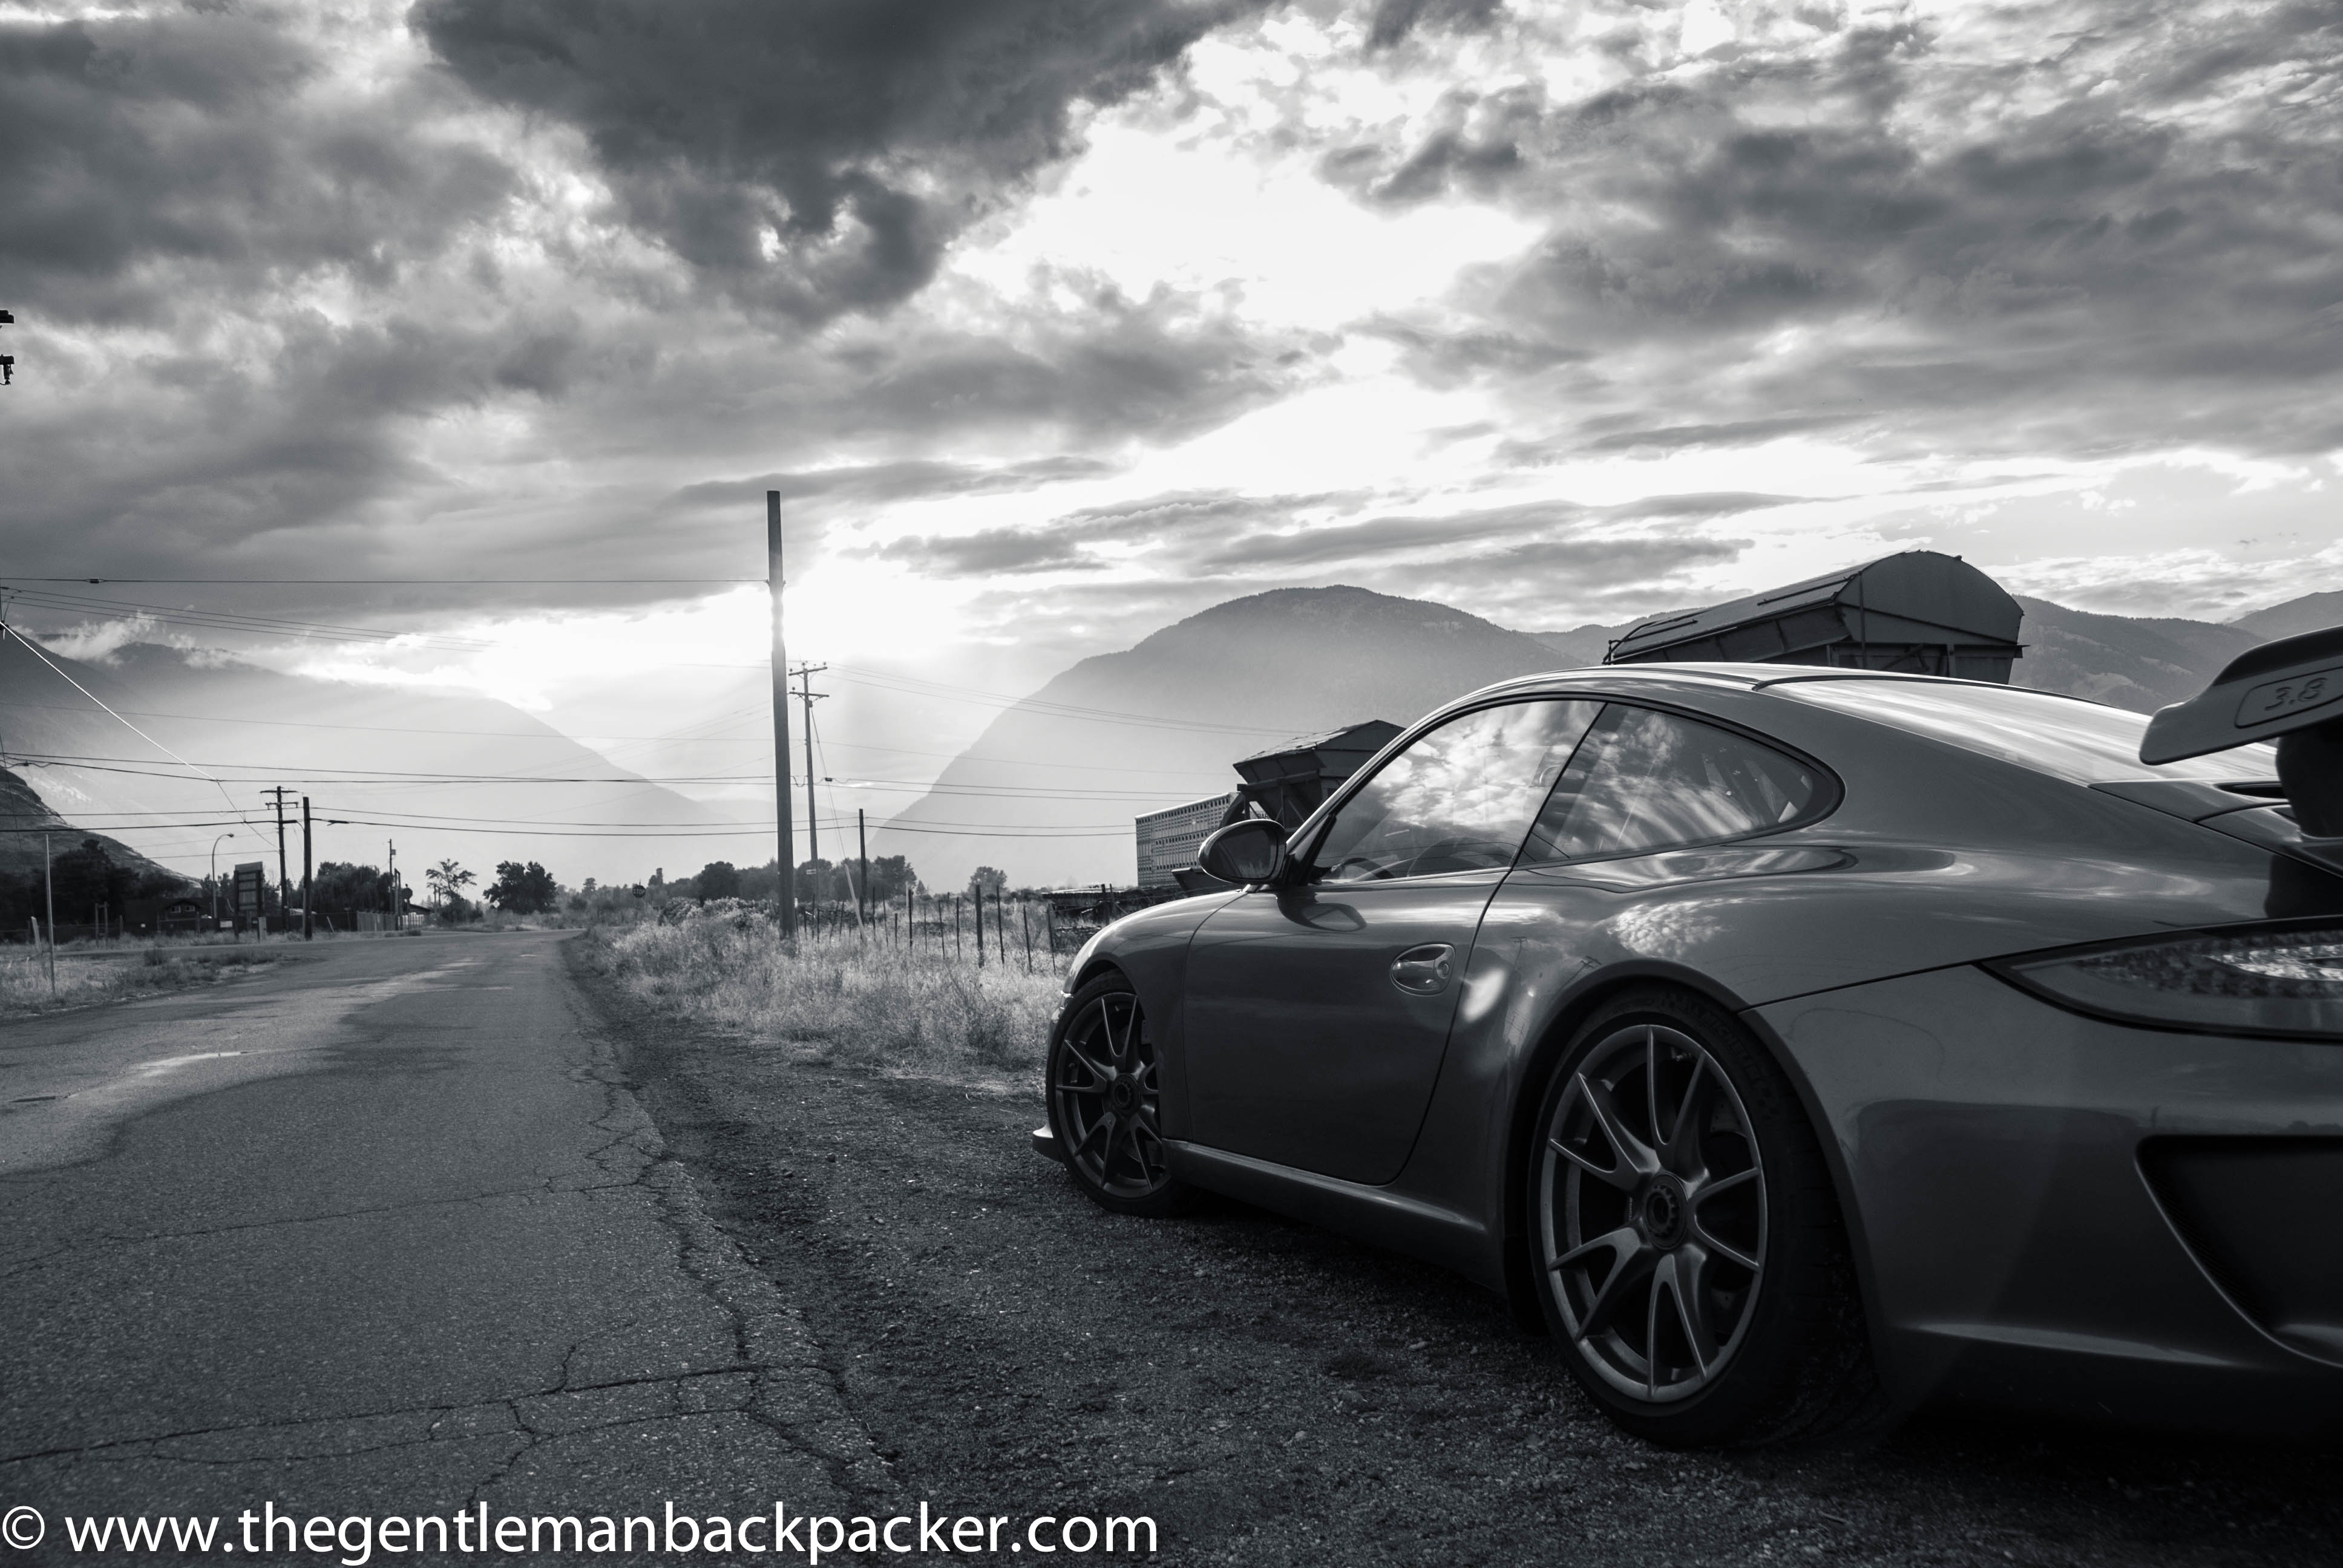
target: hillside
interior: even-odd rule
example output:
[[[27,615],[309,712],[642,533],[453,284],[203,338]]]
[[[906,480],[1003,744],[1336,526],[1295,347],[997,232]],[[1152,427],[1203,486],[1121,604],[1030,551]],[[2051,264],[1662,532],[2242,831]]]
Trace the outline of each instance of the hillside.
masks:
[[[287,869],[299,876],[298,795],[312,798],[317,859],[382,863],[390,839],[417,886],[423,865],[450,857],[488,880],[498,859],[538,859],[563,882],[642,880],[659,865],[673,873],[720,857],[761,863],[771,857],[769,835],[698,837],[724,818],[708,807],[640,778],[506,702],[439,691],[313,679],[154,645],[130,645],[105,661],[51,658],[160,747],[105,713],[12,638],[0,645],[0,746],[16,763],[44,803],[76,823],[116,834],[181,874],[203,876],[218,833],[236,835],[219,848],[219,865],[265,858],[275,873],[276,835],[260,790],[279,782],[294,790]],[[225,789],[176,764],[164,747],[223,779]]]
[[[1347,588],[1282,590],[1230,601],[1153,633],[1128,650],[1084,659],[995,721],[975,746],[947,767],[934,789],[873,837],[873,853],[906,853],[932,887],[956,886],[980,861],[1001,867],[1019,883],[1127,880],[1133,875],[1132,816],[1229,788],[1231,762],[1283,738],[1378,716],[1403,723],[1446,699],[1510,675],[1600,663],[1609,641],[1634,623],[1518,634],[1448,607]],[[2016,684],[2079,695],[2145,713],[2195,694],[2235,655],[2266,638],[2343,620],[2343,595],[2318,593],[2229,623],[2098,615],[2023,597],[2025,656],[2015,671]],[[1000,825],[1014,836],[962,839],[941,830],[959,824]]]
[[[51,809],[34,789],[15,772],[0,766],[0,875],[40,874],[45,863],[44,836],[47,836],[51,851],[62,852],[95,837],[114,864],[136,872],[169,872],[116,839],[77,827]]]
[[[2227,624],[2261,640],[2272,640],[2343,624],[2343,591],[2315,592],[2237,618]]]
[[[2234,657],[2268,638],[2238,624],[2224,625],[2181,618],[2138,618],[2072,610],[2047,601],[2018,596],[2026,616],[2019,636],[2026,650],[2013,670],[2013,684],[2084,697],[2142,713],[2195,696]],[[2263,615],[2275,615],[2291,607],[2282,606]]]
[[[1019,884],[1131,879],[1131,816],[1229,789],[1231,761],[1292,737],[1377,717],[1404,723],[1456,694],[1495,680],[1555,667],[1554,652],[1538,640],[1445,606],[1347,587],[1277,590],[1225,602],[1151,634],[1129,649],[1086,658],[1001,716],[940,777],[933,789],[872,835],[872,854],[907,854],[932,887],[956,886],[980,862],[1000,866]],[[1008,829],[1010,837],[957,838],[938,829],[969,822]]]

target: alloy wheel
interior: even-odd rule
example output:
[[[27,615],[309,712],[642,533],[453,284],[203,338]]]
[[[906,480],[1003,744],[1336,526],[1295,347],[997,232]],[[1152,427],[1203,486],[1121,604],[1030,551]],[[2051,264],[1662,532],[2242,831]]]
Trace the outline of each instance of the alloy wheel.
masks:
[[[1535,1216],[1544,1282],[1573,1343],[1601,1379],[1632,1401],[1657,1406],[1690,1398],[1721,1378],[1748,1332],[1764,1280],[1767,1239],[1767,1183],[1760,1151],[1742,1099],[1720,1062],[1689,1033],[1664,1024],[1634,1022],[1605,1035],[1580,1057],[1543,1131]]]
[[[1161,1130],[1158,1066],[1137,997],[1125,990],[1101,993],[1063,1029],[1055,1052],[1051,1092],[1067,1156],[1095,1190],[1120,1199],[1143,1199],[1161,1191],[1172,1179]]]

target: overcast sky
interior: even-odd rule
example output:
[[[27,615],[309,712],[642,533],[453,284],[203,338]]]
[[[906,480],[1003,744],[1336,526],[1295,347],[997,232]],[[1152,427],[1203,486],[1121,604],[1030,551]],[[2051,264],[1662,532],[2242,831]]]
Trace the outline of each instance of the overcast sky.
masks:
[[[1355,582],[1544,630],[1726,596],[1916,544],[1966,555],[2012,587],[2090,609],[2222,618],[2343,581],[2334,455],[2343,447],[2343,230],[2337,99],[2343,8],[2332,4],[1319,3],[1238,0],[206,0],[151,5],[0,0],[0,295],[18,379],[0,396],[0,571],[105,578],[615,578],[634,586],[83,588],[115,598],[417,630],[500,645],[277,651],[277,661],[435,676],[522,700],[575,733],[637,735],[688,719],[756,744],[762,590],[642,580],[761,577],[763,492],[786,497],[794,652],[1008,692],[1216,600],[1271,587]],[[834,743],[950,750],[990,711],[840,682],[828,715]]]

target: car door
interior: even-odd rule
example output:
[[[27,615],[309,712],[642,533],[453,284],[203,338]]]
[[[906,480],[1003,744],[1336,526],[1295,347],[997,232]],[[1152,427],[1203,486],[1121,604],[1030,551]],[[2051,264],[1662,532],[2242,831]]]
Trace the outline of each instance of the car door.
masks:
[[[1300,873],[1291,885],[1247,891],[1206,919],[1191,944],[1184,1019],[1192,1136],[1210,1146],[1359,1182],[1388,1182],[1404,1163],[1432,1093],[1480,919],[1573,751],[1601,709],[1595,701],[1540,699],[1466,710],[1424,733],[1364,779],[1296,851]]]

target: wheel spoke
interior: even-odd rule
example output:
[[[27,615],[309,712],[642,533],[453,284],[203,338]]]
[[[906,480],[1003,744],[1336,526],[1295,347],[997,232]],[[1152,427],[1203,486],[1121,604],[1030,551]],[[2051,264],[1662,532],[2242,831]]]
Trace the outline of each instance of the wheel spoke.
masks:
[[[1635,1171],[1624,1162],[1614,1166],[1600,1166],[1557,1139],[1549,1139],[1549,1145],[1556,1152],[1591,1175],[1618,1190],[1631,1191],[1637,1186],[1639,1179]]]
[[[1614,1253],[1614,1266],[1642,1245],[1642,1237],[1631,1227],[1621,1227],[1582,1243],[1558,1257],[1548,1267],[1556,1271],[1568,1267],[1598,1250],[1607,1249]]]
[[[1082,1155],[1101,1132],[1111,1131],[1113,1120],[1111,1116],[1101,1115],[1092,1121],[1074,1145],[1071,1152],[1077,1156]],[[1105,1163],[1105,1156],[1102,1151],[1101,1164],[1102,1171]]]
[[[1689,1193],[1689,1200],[1695,1209],[1715,1197],[1758,1179],[1761,1172],[1757,1167],[1753,1167],[1708,1181]]]
[[[1667,1132],[1664,1151],[1670,1169],[1679,1175],[1689,1178],[1698,1174],[1698,1162],[1697,1112],[1705,1099],[1708,1060],[1705,1051],[1695,1055],[1693,1070],[1676,1114]],[[1689,1128],[1694,1134],[1688,1141],[1685,1135]]]
[[[1644,1028],[1644,1054],[1646,1106],[1651,1131],[1650,1145],[1656,1151],[1665,1150],[1668,1141],[1661,1122],[1662,1046],[1654,1028],[1647,1024]]]
[[[1636,1250],[1622,1257],[1594,1294],[1579,1326],[1579,1337],[1583,1342],[1606,1330],[1631,1291],[1652,1274],[1658,1254],[1642,1245],[1639,1237]]]
[[[1127,1058],[1135,1020],[1135,1008],[1126,1016],[1122,1036],[1119,1040],[1116,1035],[1111,1003],[1114,998],[1110,996],[1100,999],[1100,1007],[1110,1059],[1120,1065]]]
[[[1707,1257],[1696,1247],[1684,1247],[1675,1253],[1665,1283],[1694,1359],[1695,1369],[1702,1378],[1707,1377],[1718,1347],[1709,1319],[1706,1302]]]
[[[1621,1171],[1640,1176],[1654,1173],[1658,1168],[1657,1152],[1628,1131],[1606,1087],[1590,1081],[1582,1071],[1574,1080],[1594,1119],[1617,1156]]]
[[[1113,1077],[1112,1070],[1094,1060],[1086,1051],[1071,1031],[1063,1041],[1066,1055],[1088,1072],[1101,1086]]]
[[[1692,1228],[1692,1233],[1701,1245],[1710,1250],[1716,1255],[1753,1273],[1760,1272],[1761,1262],[1755,1258],[1744,1254],[1738,1248],[1721,1241],[1701,1225],[1695,1217]]]
[[[1657,1340],[1660,1320],[1660,1302],[1664,1288],[1672,1291],[1674,1280],[1674,1258],[1672,1254],[1660,1257],[1654,1265],[1651,1288],[1646,1299],[1644,1351],[1647,1397],[1657,1398],[1660,1362]]]

